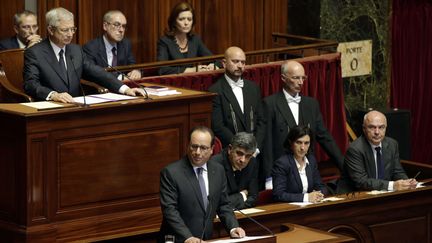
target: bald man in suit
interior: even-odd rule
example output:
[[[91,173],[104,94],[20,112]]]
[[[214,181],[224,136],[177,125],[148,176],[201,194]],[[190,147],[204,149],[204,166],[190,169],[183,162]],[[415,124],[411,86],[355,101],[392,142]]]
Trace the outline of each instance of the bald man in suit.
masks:
[[[315,137],[312,139],[317,141],[341,171],[343,167],[343,156],[332,136],[326,128],[324,124],[318,101],[314,98],[300,95],[303,84],[307,79],[304,68],[299,62],[291,60],[284,62],[281,66],[281,77],[283,84],[283,90],[264,99],[264,107],[267,123],[266,129],[267,133],[263,154],[264,158],[264,173],[268,179],[270,177],[274,161],[284,154],[284,149],[283,144],[291,128],[300,125],[307,125],[311,130]],[[311,152],[315,149],[312,143]]]
[[[415,189],[417,182],[414,178],[409,180],[400,162],[398,144],[394,139],[385,136],[387,121],[385,115],[377,111],[370,111],[365,115],[363,123],[363,135],[350,144],[345,157],[345,166],[356,190],[398,190]]]
[[[262,106],[261,92],[259,87],[253,82],[242,78],[246,63],[246,56],[242,49],[238,47],[230,47],[225,52],[225,56],[222,63],[225,69],[225,74],[214,84],[208,90],[219,95],[213,99],[212,128],[216,136],[221,140],[223,147],[227,147],[234,135],[239,132],[244,132],[251,133],[255,136],[258,145],[258,149],[261,149],[265,134],[265,123]]]

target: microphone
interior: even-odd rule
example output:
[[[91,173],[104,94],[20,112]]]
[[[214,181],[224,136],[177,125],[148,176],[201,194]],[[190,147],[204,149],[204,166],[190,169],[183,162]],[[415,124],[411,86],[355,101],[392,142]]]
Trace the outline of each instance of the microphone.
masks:
[[[243,212],[239,209],[235,208],[233,208],[234,211],[238,211],[239,212],[244,216],[259,226],[263,229],[265,230],[273,236],[274,236],[274,233],[267,227],[257,221]]]
[[[83,102],[84,102],[83,104],[79,103],[77,103],[79,106],[84,107],[89,107],[89,106],[86,102],[86,96],[82,85],[80,81],[80,77],[77,72],[74,64],[73,59],[74,59],[72,55],[69,56],[69,57],[72,64],[73,69],[75,73],[75,74],[79,80],[78,79],[79,86],[81,90],[83,97]]]
[[[112,68],[113,69],[118,73],[119,73],[129,81],[139,87],[142,87],[145,93],[145,95],[144,99],[146,99],[151,100],[153,98],[150,98],[145,88],[145,86],[141,84],[134,81],[135,80],[130,79],[130,77],[123,72],[119,70],[115,67],[109,64],[103,57],[99,52],[98,54],[99,58],[105,63],[108,68]],[[91,54],[85,53],[85,54],[90,56],[96,59],[97,59],[96,57]]]
[[[211,211],[212,207],[211,202],[211,198],[209,195],[207,198],[208,202],[207,209],[206,207],[206,212],[204,216],[204,223],[203,230],[200,237],[200,243],[201,243],[204,237],[205,232],[207,228],[207,220],[209,216],[210,214],[211,216]],[[210,222],[212,222],[211,220]]]

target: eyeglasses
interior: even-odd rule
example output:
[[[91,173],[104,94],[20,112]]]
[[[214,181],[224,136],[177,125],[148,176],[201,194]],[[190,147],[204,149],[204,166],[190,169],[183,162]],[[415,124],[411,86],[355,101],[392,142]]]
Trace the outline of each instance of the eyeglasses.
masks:
[[[77,31],[77,27],[63,28],[53,27],[56,29],[61,33],[64,34],[66,34],[70,32],[73,34]]]
[[[308,77],[306,76],[292,76],[288,78],[295,80],[300,80],[304,81],[307,80]]]
[[[127,29],[127,25],[126,24],[122,24],[118,22],[113,23],[107,22],[105,23],[112,25],[115,29],[120,30],[122,27],[125,31]]]
[[[27,31],[30,30],[37,30],[39,28],[38,25],[24,25],[19,27]]]
[[[204,145],[190,144],[189,147],[192,151],[198,151],[196,150],[201,149],[199,150],[205,152],[207,151],[211,149],[212,148]]]

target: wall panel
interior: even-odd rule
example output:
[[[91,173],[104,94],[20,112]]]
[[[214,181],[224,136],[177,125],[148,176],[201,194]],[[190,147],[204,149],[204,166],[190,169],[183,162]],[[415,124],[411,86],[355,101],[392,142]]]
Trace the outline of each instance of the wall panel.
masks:
[[[201,36],[208,47],[215,54],[221,54],[228,46],[237,45],[247,51],[269,48],[271,47],[271,33],[277,31],[284,32],[287,28],[287,12],[288,0],[189,0],[196,10],[196,19],[195,32]],[[45,28],[44,13],[53,7],[62,6],[75,13],[78,30],[74,41],[82,45],[102,33],[102,17],[105,12],[112,9],[117,9],[125,13],[128,20],[128,28],[125,35],[131,40],[137,63],[156,61],[156,47],[158,38],[162,36],[167,25],[167,19],[172,7],[181,0],[69,0],[37,0],[41,30],[41,34],[45,36]],[[3,20],[7,16],[12,16],[19,8],[23,8],[23,1],[14,1],[0,10],[2,21],[0,27],[10,29],[11,23]],[[8,36],[13,33],[9,32],[2,31],[2,36]]]

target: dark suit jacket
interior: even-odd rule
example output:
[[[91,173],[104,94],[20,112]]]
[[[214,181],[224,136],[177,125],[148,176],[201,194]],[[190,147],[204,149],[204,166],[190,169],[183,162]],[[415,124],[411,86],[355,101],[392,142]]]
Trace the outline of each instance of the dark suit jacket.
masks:
[[[376,179],[376,174],[375,161],[371,145],[363,135],[350,144],[345,157],[345,165],[349,175],[353,182],[356,189],[361,190],[387,190],[388,188],[389,181],[395,181],[401,179],[406,179],[408,178],[400,163],[398,145],[397,141],[389,137],[385,137],[382,143],[382,160],[384,164],[384,180]]]
[[[228,156],[228,152],[226,148],[222,152],[212,157],[211,161],[221,164],[224,167],[227,181],[228,189],[228,193],[231,205],[235,208],[240,209],[253,207],[255,206],[258,194],[258,165],[255,158],[252,158],[247,166],[240,172],[240,178],[238,184]],[[244,201],[240,191],[244,190],[248,190],[248,194],[246,202]]]
[[[212,235],[213,221],[217,213],[228,232],[233,228],[238,227],[238,223],[234,215],[233,210],[229,204],[229,200],[227,194],[227,188],[224,171],[223,167],[216,163],[207,163],[209,189],[209,206],[207,215],[203,202],[198,181],[190,161],[185,157],[169,165],[162,170],[160,176],[160,200],[163,216],[163,220],[160,231],[160,236],[159,240],[164,243],[163,236],[168,234],[175,235],[176,242],[184,242],[184,240],[192,236],[200,238],[204,228],[204,219],[207,226],[204,235],[204,239],[210,239]]]
[[[0,51],[3,50],[11,49],[15,49],[20,48],[18,43],[17,38],[16,36],[12,36],[14,37],[7,38],[0,41]]]
[[[275,162],[272,172],[273,182],[273,197],[275,201],[292,202],[303,202],[303,187],[297,167],[292,153],[286,153]],[[327,190],[321,179],[315,157],[312,155],[307,156],[309,163],[306,167],[306,173],[308,181],[308,187],[307,192],[309,193],[313,191],[313,190],[320,191],[325,194],[327,194]]]
[[[48,39],[45,40],[25,50],[24,55],[24,89],[27,94],[38,100],[45,100],[48,95],[51,91],[63,92],[67,92],[72,96],[80,96],[80,88],[79,83],[81,78],[90,81],[95,82],[113,92],[117,92],[123,84],[112,75],[104,70],[100,67],[95,65],[88,61],[80,46],[73,44],[66,45],[65,55],[65,59],[67,67],[68,80],[65,80],[61,74],[59,62]]]
[[[165,35],[158,40],[157,47],[157,61],[164,61],[181,59],[205,56],[209,56],[212,55],[211,51],[207,48],[198,35],[192,35],[188,37],[188,51],[185,57],[185,54],[180,52],[179,48],[176,42],[174,37],[168,36]],[[179,66],[163,67],[159,69],[159,75],[174,74],[183,73],[186,68],[192,66],[185,65]]]
[[[83,47],[84,52],[86,53],[90,61],[97,65],[105,68],[109,66],[108,64],[107,57],[106,48],[102,36],[100,36],[86,43]],[[131,45],[130,41],[126,38],[123,38],[123,40],[117,43],[117,65],[120,66],[135,64],[136,62],[132,52]]]
[[[282,91],[267,97],[264,100],[264,107],[267,123],[266,130],[267,135],[263,154],[265,175],[269,176],[272,168],[273,162],[285,153],[285,150],[283,144],[289,132],[289,129],[296,126],[295,120]],[[314,140],[316,140],[336,164],[341,171],[343,167],[343,156],[339,148],[333,138],[324,125],[318,102],[316,99],[302,95],[299,105],[299,124],[308,125],[311,129],[314,135]],[[312,153],[314,149],[314,146],[312,143],[311,147]]]
[[[213,100],[212,125],[212,129],[217,137],[221,140],[223,147],[225,147],[230,143],[233,136],[238,132],[244,132],[253,133],[257,140],[258,148],[261,149],[265,134],[265,121],[263,111],[261,96],[261,92],[258,86],[253,82],[248,80],[244,80],[243,94],[244,104],[244,113],[242,113],[241,109],[233,92],[224,75],[220,79],[209,88],[209,91],[218,94]],[[235,115],[235,122],[237,125],[238,131],[235,130],[234,121],[232,114],[232,110]]]

